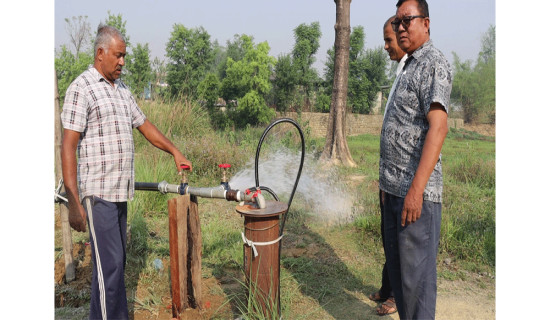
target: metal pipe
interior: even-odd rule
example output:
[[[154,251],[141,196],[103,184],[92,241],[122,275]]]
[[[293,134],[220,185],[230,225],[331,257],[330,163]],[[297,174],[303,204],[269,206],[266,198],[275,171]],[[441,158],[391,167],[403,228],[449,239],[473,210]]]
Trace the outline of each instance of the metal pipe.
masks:
[[[266,206],[265,199],[258,188],[253,192],[247,190],[244,192],[239,190],[225,189],[224,185],[220,185],[215,187],[192,187],[185,184],[175,185],[177,184],[169,184],[165,181],[158,183],[135,182],[135,190],[152,191],[158,191],[163,194],[170,193],[175,193],[183,195],[188,194],[205,198],[210,198],[225,199],[229,201],[234,201],[239,202],[243,201],[254,202],[260,209],[264,209]]]

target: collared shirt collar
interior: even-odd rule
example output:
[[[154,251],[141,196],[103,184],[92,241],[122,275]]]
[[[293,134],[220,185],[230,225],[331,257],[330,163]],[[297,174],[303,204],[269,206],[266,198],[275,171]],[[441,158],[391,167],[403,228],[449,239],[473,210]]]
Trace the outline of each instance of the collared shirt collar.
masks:
[[[396,75],[397,77],[403,68],[408,57],[408,55],[406,52],[403,57],[402,57],[398,63],[398,65],[396,71]]]
[[[410,55],[409,56],[408,60],[412,60],[412,58],[416,59],[416,60],[420,59],[421,55],[422,57],[428,49],[428,48],[433,46],[432,40],[430,39],[429,39],[425,42],[419,47]]]
[[[99,82],[102,80],[104,81],[111,86],[112,86],[110,82],[97,70],[93,64],[91,64],[90,66],[89,64],[88,70],[94,75],[95,79]],[[116,90],[120,84],[120,79],[116,79],[114,82],[114,89]]]

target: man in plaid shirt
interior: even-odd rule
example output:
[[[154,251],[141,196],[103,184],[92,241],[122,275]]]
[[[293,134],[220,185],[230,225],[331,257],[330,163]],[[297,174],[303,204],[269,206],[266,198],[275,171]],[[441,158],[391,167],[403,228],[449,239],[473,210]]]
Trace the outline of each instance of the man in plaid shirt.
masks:
[[[127,201],[133,198],[134,190],[134,147],[132,129],[137,128],[151,144],[173,156],[178,171],[183,164],[191,167],[191,162],[147,119],[136,103],[127,86],[119,79],[126,54],[126,44],[123,36],[116,28],[100,25],[94,47],[95,56],[93,65],[74,80],[67,90],[61,117],[64,129],[62,148],[62,162],[63,176],[69,204],[69,220],[71,227],[80,232],[84,232],[88,221],[94,264],[91,287],[90,319],[128,319],[128,314],[124,278],[126,237]]]

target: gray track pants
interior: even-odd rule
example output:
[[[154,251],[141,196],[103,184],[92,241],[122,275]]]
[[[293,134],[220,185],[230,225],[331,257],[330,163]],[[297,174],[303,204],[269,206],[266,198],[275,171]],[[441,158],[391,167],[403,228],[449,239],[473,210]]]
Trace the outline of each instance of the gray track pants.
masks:
[[[397,197],[386,193],[384,209],[385,246],[386,260],[391,284],[394,294],[400,318],[405,319],[435,319],[435,311],[437,291],[437,280],[436,259],[439,243],[441,220],[441,204],[424,200],[420,219],[410,225],[401,226],[401,214],[404,202],[404,198]]]

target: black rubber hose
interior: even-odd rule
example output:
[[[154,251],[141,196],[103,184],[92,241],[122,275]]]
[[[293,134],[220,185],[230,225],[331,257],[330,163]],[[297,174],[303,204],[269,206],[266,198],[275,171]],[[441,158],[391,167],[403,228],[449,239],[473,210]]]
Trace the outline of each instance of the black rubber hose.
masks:
[[[284,227],[288,213],[288,211],[290,208],[301,174],[305,157],[305,141],[303,133],[297,122],[295,120],[288,118],[283,118],[273,121],[265,130],[261,137],[257,148],[255,160],[255,178],[256,188],[260,188],[262,190],[266,189],[270,194],[275,195],[269,188],[265,187],[260,187],[258,169],[259,158],[261,147],[266,136],[269,131],[275,126],[281,123],[285,122],[290,123],[296,127],[300,135],[301,139],[301,143],[302,151],[300,164],[292,191],[289,198],[287,212],[284,216],[281,226],[279,236],[283,234]],[[276,196],[274,197],[278,200]]]
[[[154,191],[159,191],[158,186],[159,185],[158,183],[140,182],[135,182],[135,190]]]

